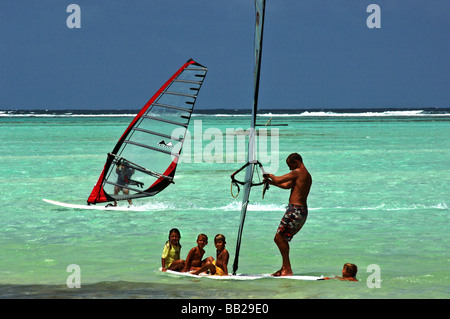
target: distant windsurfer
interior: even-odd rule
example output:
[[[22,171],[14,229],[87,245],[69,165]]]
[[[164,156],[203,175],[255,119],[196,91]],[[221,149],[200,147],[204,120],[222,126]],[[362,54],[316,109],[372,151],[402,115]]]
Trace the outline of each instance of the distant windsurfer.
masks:
[[[279,249],[282,256],[282,268],[273,274],[273,276],[292,276],[293,272],[291,266],[289,256],[289,243],[295,234],[301,229],[305,222],[308,214],[307,199],[312,183],[312,178],[303,163],[302,157],[297,153],[292,153],[287,157],[286,162],[291,172],[282,176],[276,176],[272,174],[264,174],[264,178],[272,185],[276,186],[283,189],[290,189],[289,205],[280,223],[276,234],[274,240]]]
[[[116,167],[116,174],[118,175],[117,184],[114,188],[114,195],[118,195],[120,191],[122,191],[124,195],[128,195],[129,191],[127,187],[131,180],[131,177],[134,173],[134,169],[130,167],[129,167],[127,162],[123,161]],[[128,203],[132,206],[132,202],[131,199],[128,199]],[[117,202],[115,200],[114,202],[114,206],[117,206]]]

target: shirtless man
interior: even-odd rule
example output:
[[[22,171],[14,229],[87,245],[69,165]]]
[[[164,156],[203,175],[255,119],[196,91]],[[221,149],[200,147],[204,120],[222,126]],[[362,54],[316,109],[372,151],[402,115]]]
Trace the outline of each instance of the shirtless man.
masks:
[[[312,178],[303,163],[302,157],[297,153],[292,153],[287,157],[286,162],[291,172],[282,176],[275,176],[272,174],[265,174],[264,177],[268,180],[270,184],[283,189],[290,189],[289,205],[281,221],[274,240],[279,249],[282,256],[282,268],[273,274],[273,276],[293,276],[289,256],[289,243],[295,234],[301,229],[305,222],[308,214],[307,199],[312,183]]]

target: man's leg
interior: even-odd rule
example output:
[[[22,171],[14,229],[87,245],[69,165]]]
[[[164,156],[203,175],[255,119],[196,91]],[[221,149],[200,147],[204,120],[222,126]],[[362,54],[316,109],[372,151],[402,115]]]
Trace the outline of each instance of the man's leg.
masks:
[[[129,195],[129,190],[125,188],[123,190],[124,195]],[[131,206],[132,204],[132,203],[131,199],[127,199],[128,202]]]
[[[280,270],[273,274],[273,276],[292,276],[293,274],[291,267],[289,256],[289,248],[290,250],[289,244],[285,237],[281,234],[280,233],[276,233],[274,240],[278,247],[280,251],[282,258],[282,266]]]

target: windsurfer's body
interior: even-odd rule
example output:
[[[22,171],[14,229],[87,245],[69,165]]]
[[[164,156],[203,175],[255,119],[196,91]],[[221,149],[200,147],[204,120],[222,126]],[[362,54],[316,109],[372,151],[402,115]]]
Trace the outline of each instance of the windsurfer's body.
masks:
[[[304,165],[301,157],[298,153],[293,153],[288,156],[286,162],[291,172],[282,176],[276,176],[272,174],[265,174],[264,177],[269,180],[269,184],[285,189],[290,189],[289,205],[281,221],[274,240],[278,247],[282,256],[282,268],[273,274],[275,276],[289,276],[293,275],[290,263],[289,254],[289,242],[296,233],[301,229],[305,222],[308,214],[307,199],[311,187],[312,181],[311,176]]]
[[[118,176],[117,183],[119,185],[115,185],[114,190],[114,195],[118,195],[120,191],[122,191],[124,195],[128,195],[129,191],[127,187],[130,182],[130,178],[134,173],[134,169],[124,165],[126,163],[122,163],[116,167],[116,172]],[[128,199],[128,203],[132,206],[132,202],[131,199]],[[117,206],[117,202],[115,200],[114,202],[114,206]]]

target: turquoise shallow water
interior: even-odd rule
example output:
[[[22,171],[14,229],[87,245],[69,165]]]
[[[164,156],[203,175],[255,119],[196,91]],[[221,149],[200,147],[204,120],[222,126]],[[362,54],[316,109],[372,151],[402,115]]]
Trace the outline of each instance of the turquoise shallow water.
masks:
[[[85,202],[103,167],[106,157],[132,118],[128,114],[102,115],[71,114],[61,115],[0,114],[0,166],[2,202],[0,232],[0,297],[44,297],[241,298],[448,298],[450,294],[449,248],[450,116],[409,113],[395,114],[296,114],[274,115],[273,122],[289,125],[269,128],[267,166],[276,174],[288,173],[285,158],[292,152],[299,152],[313,177],[313,185],[309,200],[310,214],[304,227],[291,243],[291,260],[295,275],[339,275],[344,262],[357,263],[359,282],[321,281],[316,282],[267,279],[242,282],[172,277],[158,272],[162,250],[170,228],[177,227],[181,230],[182,258],[193,248],[198,233],[206,233],[210,240],[205,254],[215,256],[213,237],[220,232],[226,236],[232,264],[238,227],[241,196],[234,200],[230,193],[230,175],[243,164],[236,161],[241,151],[237,146],[237,134],[220,141],[218,132],[248,127],[249,115],[196,114],[190,128],[191,144],[184,149],[185,156],[177,171],[176,183],[154,198],[134,201],[139,210],[127,212],[84,211],[57,207],[43,202],[42,198],[81,204]],[[282,260],[272,240],[288,199],[286,191],[271,187],[263,200],[261,188],[253,188],[244,231],[238,273],[269,273],[279,269]],[[70,264],[79,265],[81,272],[81,289],[69,289],[66,284]],[[374,263],[380,270],[380,288],[369,288],[372,273],[368,267]],[[193,157],[200,142],[203,157],[198,161]],[[231,152],[226,152],[226,142],[235,141]],[[275,114],[266,114],[261,119],[262,124]],[[221,150],[219,145],[224,146],[222,160],[217,161]]]

